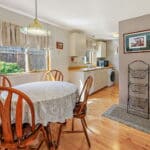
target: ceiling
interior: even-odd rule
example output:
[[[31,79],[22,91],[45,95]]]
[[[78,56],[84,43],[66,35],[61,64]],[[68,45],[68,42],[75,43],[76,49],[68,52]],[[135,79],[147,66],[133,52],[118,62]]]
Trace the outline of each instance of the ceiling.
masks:
[[[97,39],[111,39],[113,38],[112,34],[118,32],[118,22],[126,19],[139,16],[150,13],[150,0],[38,0],[38,18],[50,23],[55,24],[64,28],[71,30],[82,30],[89,34]],[[0,7],[6,8],[19,13],[22,14],[29,16],[34,16],[35,7],[34,6],[35,1],[33,0],[0,0]]]

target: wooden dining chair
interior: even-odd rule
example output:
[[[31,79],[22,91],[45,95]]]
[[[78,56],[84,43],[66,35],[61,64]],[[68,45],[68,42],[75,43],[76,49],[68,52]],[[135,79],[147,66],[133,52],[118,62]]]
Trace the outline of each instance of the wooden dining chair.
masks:
[[[57,70],[49,70],[51,71],[47,71],[44,75],[44,79],[46,80],[59,81],[63,81],[64,76],[63,75],[61,71]]]
[[[86,137],[87,142],[89,147],[91,147],[90,141],[87,133],[87,124],[85,119],[86,115],[87,107],[87,102],[89,94],[93,81],[93,80],[92,76],[88,76],[88,77],[85,82],[83,87],[79,96],[78,101],[75,106],[73,113],[72,124],[72,131],[66,131],[63,133],[80,133],[84,132],[84,133]],[[83,130],[84,131],[80,131],[74,130],[74,120],[75,118],[80,119],[82,124]]]
[[[29,150],[33,149],[38,150],[48,150],[49,148],[48,144],[48,140],[46,132],[44,128],[41,124],[37,125],[35,125],[35,117],[34,108],[31,99],[25,94],[18,90],[8,87],[0,87],[0,90],[2,94],[3,100],[0,100],[0,110],[1,128],[2,132],[0,138],[1,143],[0,144],[0,149],[9,150]],[[22,123],[23,115],[23,107],[24,105],[28,106],[31,117],[31,123],[25,124]],[[15,115],[15,123],[13,124],[12,125],[11,120],[12,114]],[[15,109],[12,107],[15,103],[16,105]],[[26,103],[23,102],[25,101]]]
[[[3,111],[2,113],[3,108],[3,104],[0,100],[0,122],[2,122],[2,115]],[[0,124],[0,144],[2,141],[2,128]]]
[[[12,86],[10,80],[4,75],[0,75],[0,86],[7,87],[11,87]]]

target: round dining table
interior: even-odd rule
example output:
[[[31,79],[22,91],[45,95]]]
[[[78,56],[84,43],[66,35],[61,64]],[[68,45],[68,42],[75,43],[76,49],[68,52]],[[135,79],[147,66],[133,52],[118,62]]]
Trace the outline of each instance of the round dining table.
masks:
[[[43,125],[47,125],[48,122],[60,122],[62,123],[66,121],[64,120],[71,118],[73,115],[73,110],[77,101],[78,92],[77,87],[77,86],[71,83],[62,81],[38,81],[40,82],[35,82],[27,83],[15,86],[13,88],[17,89],[23,92],[28,95],[31,99],[33,103],[35,111],[35,122],[38,123],[42,123]],[[24,120],[22,121],[27,122],[31,120],[29,119],[31,119],[27,109],[24,109]]]

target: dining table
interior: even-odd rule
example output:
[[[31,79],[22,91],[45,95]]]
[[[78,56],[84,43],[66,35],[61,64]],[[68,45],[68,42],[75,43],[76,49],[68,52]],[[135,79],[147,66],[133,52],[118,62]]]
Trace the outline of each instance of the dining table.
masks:
[[[58,122],[62,123],[65,122],[66,119],[72,118],[73,114],[73,110],[75,106],[76,101],[77,103],[78,91],[77,86],[71,83],[63,81],[39,81],[37,82],[32,82],[13,86],[13,88],[17,89],[23,92],[29,96],[34,106],[35,112],[35,122],[37,123],[41,123],[45,126],[46,126],[48,122]],[[26,108],[24,108],[23,117],[23,122],[29,122],[31,119],[31,117],[29,113],[28,112],[28,107]]]

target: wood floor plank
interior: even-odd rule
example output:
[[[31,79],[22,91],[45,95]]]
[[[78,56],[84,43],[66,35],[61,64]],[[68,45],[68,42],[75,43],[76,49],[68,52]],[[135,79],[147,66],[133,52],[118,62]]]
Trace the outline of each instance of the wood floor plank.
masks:
[[[150,150],[150,135],[120,123],[101,116],[103,112],[107,110],[111,105],[118,103],[118,89],[117,85],[112,87],[106,88],[101,91],[100,91],[89,97],[88,104],[88,111],[86,119],[89,128],[88,132],[91,143],[91,147],[90,150]],[[60,144],[58,150],[89,150],[88,145],[86,139],[82,133],[78,133],[76,134],[62,134],[61,137]],[[81,125],[80,120],[76,120],[75,123],[75,128],[78,129],[82,129]],[[64,129],[64,130],[68,130],[71,129],[71,121],[69,121]]]

